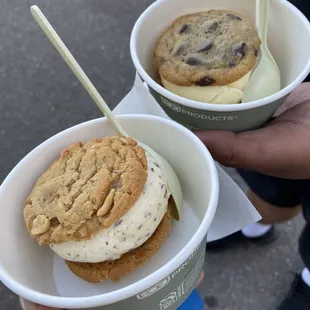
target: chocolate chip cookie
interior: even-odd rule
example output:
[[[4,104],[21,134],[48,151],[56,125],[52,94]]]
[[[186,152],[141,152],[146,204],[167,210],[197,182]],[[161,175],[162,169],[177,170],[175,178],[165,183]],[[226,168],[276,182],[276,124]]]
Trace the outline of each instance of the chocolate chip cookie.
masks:
[[[73,144],[62,151],[59,158],[55,160],[47,170],[39,177],[25,203],[24,216],[26,226],[31,236],[37,240],[39,244],[54,244],[73,241],[89,240],[104,228],[108,228],[119,219],[133,206],[140,196],[147,179],[147,161],[145,151],[132,139],[118,136],[94,140],[85,144],[81,143]]]
[[[256,32],[250,22],[244,17],[234,12],[222,10],[210,10],[212,11],[199,12],[183,16],[177,19],[163,34],[158,41],[154,54],[154,64],[157,71],[162,78],[174,84],[181,86],[192,86],[227,85],[236,81],[243,77],[255,66],[257,59],[260,40]]]

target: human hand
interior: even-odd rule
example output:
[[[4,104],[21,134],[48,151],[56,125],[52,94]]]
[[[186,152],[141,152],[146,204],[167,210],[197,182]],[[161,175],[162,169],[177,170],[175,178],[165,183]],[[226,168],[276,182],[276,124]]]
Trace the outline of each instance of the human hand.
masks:
[[[195,287],[199,287],[202,282],[204,278],[204,272],[202,272],[200,277],[197,283],[197,286]]]
[[[282,113],[264,127],[260,129],[241,133],[236,133],[225,131],[203,131],[195,133],[202,140],[217,161],[225,166],[258,171],[265,174],[282,178],[295,179],[299,179],[310,178],[310,87],[310,83],[305,83],[298,88],[286,101],[280,109]],[[303,102],[303,99],[309,99]]]

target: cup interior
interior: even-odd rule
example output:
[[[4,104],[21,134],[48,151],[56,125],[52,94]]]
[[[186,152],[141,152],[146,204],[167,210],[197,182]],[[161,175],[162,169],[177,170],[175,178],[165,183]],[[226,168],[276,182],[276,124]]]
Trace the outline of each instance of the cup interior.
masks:
[[[141,15],[134,28],[131,39],[131,52],[133,60],[138,71],[142,77],[151,87],[164,94],[169,93],[154,81],[158,80],[153,64],[153,53],[157,41],[166,28],[169,27],[174,20],[183,15],[195,12],[212,9],[223,9],[235,11],[249,18],[255,26],[255,0],[207,0],[158,0]],[[287,89],[287,91],[282,97],[290,91],[288,87],[297,80],[301,83],[310,70],[310,25],[304,16],[291,4],[285,0],[270,0],[269,18],[268,45],[280,69],[282,86],[282,90]],[[184,104],[184,101],[176,100]],[[205,109],[208,109],[208,105],[205,105]],[[185,100],[188,103],[192,100]]]
[[[174,122],[152,116],[140,115],[126,115],[119,118],[126,130],[135,138],[149,145],[162,155],[170,162],[180,179],[184,196],[184,212],[180,222],[174,222],[172,232],[158,253],[144,266],[131,274],[118,283],[108,281],[98,284],[91,284],[81,280],[71,274],[62,260],[56,257],[47,246],[39,246],[29,235],[26,229],[23,218],[23,210],[24,202],[36,180],[58,155],[63,148],[78,141],[85,142],[95,138],[114,135],[105,118],[87,122],[68,129],[47,140],[30,153],[13,169],[0,188],[0,204],[1,208],[0,227],[0,279],[11,289],[18,294],[33,301],[57,307],[81,307],[81,300],[87,303],[87,307],[109,304],[136,294],[156,283],[175,270],[195,249],[203,239],[211,223],[217,206],[218,182],[216,169],[212,158],[207,150],[194,134]]]

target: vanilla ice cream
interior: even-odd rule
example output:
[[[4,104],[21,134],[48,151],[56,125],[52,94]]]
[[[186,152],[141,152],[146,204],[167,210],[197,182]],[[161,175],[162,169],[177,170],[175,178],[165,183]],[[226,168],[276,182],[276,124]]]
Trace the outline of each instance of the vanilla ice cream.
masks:
[[[179,86],[168,81],[161,77],[162,82],[165,88],[173,93],[182,97],[197,101],[206,103],[223,104],[234,104],[242,102],[243,92],[245,87],[249,80],[251,73],[251,71],[244,76],[240,79],[233,83],[229,84],[225,86]]]
[[[155,231],[167,211],[168,201],[170,194],[165,176],[154,159],[150,154],[146,153],[148,166],[148,175],[146,183],[140,197],[127,213],[110,227],[101,231],[90,240],[75,242],[68,242],[50,245],[51,249],[64,259],[70,261],[95,263],[110,260],[115,260],[125,253],[130,251],[142,245]]]

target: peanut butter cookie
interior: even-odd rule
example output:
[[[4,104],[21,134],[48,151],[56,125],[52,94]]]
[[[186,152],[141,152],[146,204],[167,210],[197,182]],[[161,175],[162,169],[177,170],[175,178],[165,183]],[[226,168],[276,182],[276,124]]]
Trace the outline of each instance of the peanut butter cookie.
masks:
[[[145,151],[132,139],[117,136],[94,140],[85,144],[81,143],[73,144],[62,151],[59,158],[55,160],[49,168],[39,177],[25,203],[24,212],[24,217],[27,228],[32,237],[36,239],[39,244],[55,244],[70,241],[88,240],[105,228],[109,227],[118,220],[133,206],[140,196],[147,179],[147,162]]]

